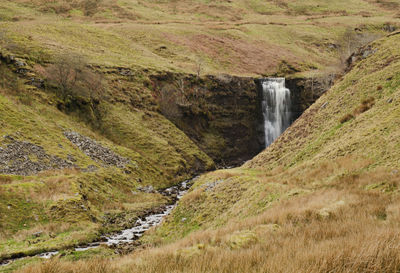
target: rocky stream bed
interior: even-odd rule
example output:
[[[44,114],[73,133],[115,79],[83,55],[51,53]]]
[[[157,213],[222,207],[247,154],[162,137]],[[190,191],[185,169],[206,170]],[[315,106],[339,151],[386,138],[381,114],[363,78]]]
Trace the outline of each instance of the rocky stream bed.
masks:
[[[194,182],[195,178],[193,179],[184,181],[175,186],[163,190],[157,191],[163,195],[171,198],[171,203],[156,209],[137,219],[131,228],[125,229],[118,232],[102,236],[98,241],[83,245],[73,248],[74,251],[85,251],[103,246],[115,249],[117,253],[127,253],[132,251],[140,245],[138,240],[146,231],[155,226],[159,225],[166,216],[169,215],[176,206],[178,202],[188,190]],[[14,262],[14,261],[31,257],[37,257],[45,259],[48,259],[59,254],[59,251],[55,250],[56,251],[45,252],[30,256],[25,256],[17,257],[0,261],[0,266],[6,266]]]

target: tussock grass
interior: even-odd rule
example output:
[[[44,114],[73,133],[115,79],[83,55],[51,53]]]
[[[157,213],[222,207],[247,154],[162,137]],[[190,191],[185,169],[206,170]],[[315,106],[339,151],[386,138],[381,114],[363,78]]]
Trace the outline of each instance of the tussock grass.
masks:
[[[151,248],[114,260],[103,260],[107,265],[102,272],[266,272],[396,272],[400,267],[400,233],[396,225],[400,219],[399,196],[384,192],[380,189],[365,190],[365,185],[373,183],[378,176],[387,183],[394,183],[397,190],[400,176],[380,169],[349,178],[337,178],[335,182],[328,187],[317,190],[309,194],[297,196],[281,201],[263,213],[245,220],[232,220],[222,227],[196,232],[177,242],[156,248]],[[59,269],[63,272],[89,272],[93,262],[68,263],[55,260],[43,265],[30,267],[19,272],[48,272],[49,268]],[[232,247],[232,240],[235,240],[235,245],[240,247]]]
[[[341,117],[339,121],[341,122],[339,123],[344,123],[348,121],[349,121],[354,118],[354,115],[350,114],[346,114],[342,117]]]
[[[11,237],[16,240],[24,240],[28,238],[31,238],[33,233],[34,234],[40,232],[41,232],[40,236],[53,236],[56,234],[62,233],[67,231],[71,229],[73,225],[70,223],[49,223],[45,224],[39,224],[32,228],[19,231]]]
[[[64,177],[51,177],[53,178],[46,179],[44,182],[43,188],[38,191],[34,192],[31,193],[31,197],[34,199],[39,200],[50,200],[54,201],[59,200],[59,199],[68,197],[68,195],[72,195],[71,188],[71,182],[68,178]]]
[[[57,259],[53,259],[43,264],[37,268],[29,268],[24,272],[35,273],[39,272],[54,273],[64,272],[67,273],[105,273],[112,272],[109,264],[107,260],[103,260],[93,259],[88,262],[83,263],[79,262],[74,264],[70,263],[62,263]]]
[[[362,100],[360,105],[358,106],[354,109],[352,114],[346,114],[338,120],[342,123],[342,124],[346,122],[367,111],[372,108],[375,104],[375,98],[373,97],[369,97],[369,98]],[[382,89],[377,88],[378,91]]]

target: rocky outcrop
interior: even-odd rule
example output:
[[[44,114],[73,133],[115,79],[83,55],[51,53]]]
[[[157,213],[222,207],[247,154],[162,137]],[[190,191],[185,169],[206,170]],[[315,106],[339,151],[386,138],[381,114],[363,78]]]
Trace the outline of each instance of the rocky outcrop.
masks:
[[[153,89],[156,95],[167,89],[170,92],[175,92],[179,99],[174,101],[177,107],[174,111],[174,115],[169,119],[189,136],[192,140],[220,166],[228,166],[237,165],[253,157],[263,149],[262,125],[262,117],[256,84],[252,78],[238,77],[228,75],[208,76],[198,78],[194,75],[180,75],[169,73],[152,76]]]
[[[74,132],[70,131],[68,132],[64,132],[64,135],[84,153],[88,156],[93,160],[102,164],[106,166],[115,166],[119,168],[124,168],[126,164],[130,163],[130,160],[119,155],[118,155],[111,150],[101,145],[94,140],[88,137],[80,135],[81,134]]]
[[[290,78],[286,79],[286,87],[290,89],[291,91],[292,112],[295,113],[295,120],[307,109],[324,93],[328,90],[333,83],[334,79],[334,75],[330,76],[328,75],[323,78]]]
[[[252,158],[265,147],[264,138],[264,130],[261,106],[262,96],[262,88],[260,80],[247,77],[238,77],[227,75],[220,75],[216,76],[210,75],[199,78],[194,75],[164,73],[151,76],[152,86],[156,98],[166,100],[167,109],[160,109],[176,126],[182,130],[205,152],[220,166],[234,166]],[[333,82],[333,79],[290,78],[286,79],[286,86],[291,90],[292,102],[293,121],[297,118],[326,91]]]
[[[57,156],[47,154],[43,147],[26,141],[20,141],[16,140],[11,136],[8,135],[4,137],[9,143],[4,147],[0,147],[0,173],[5,174],[26,175],[30,175],[38,173],[42,171],[48,170],[70,168],[74,168],[76,167],[71,161],[65,160]]]

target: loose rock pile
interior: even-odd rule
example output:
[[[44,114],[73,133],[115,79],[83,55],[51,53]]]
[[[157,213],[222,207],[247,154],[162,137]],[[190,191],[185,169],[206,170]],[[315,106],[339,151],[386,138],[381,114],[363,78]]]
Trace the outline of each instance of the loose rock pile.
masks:
[[[131,161],[127,158],[121,157],[108,148],[104,147],[95,141],[88,137],[83,136],[75,132],[69,131],[64,133],[64,135],[83,152],[92,159],[97,162],[102,163],[109,166],[115,166],[119,168],[123,168]]]
[[[18,141],[10,136],[5,136],[5,138],[12,142],[4,147],[0,147],[0,173],[6,174],[25,175],[31,175],[42,171],[55,169],[72,168],[77,167],[71,162],[63,159],[57,156],[50,155],[46,153],[43,147],[26,141]]]

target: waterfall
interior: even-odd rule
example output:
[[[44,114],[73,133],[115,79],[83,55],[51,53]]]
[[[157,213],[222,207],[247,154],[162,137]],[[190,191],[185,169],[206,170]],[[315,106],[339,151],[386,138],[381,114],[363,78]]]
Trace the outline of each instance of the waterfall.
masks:
[[[290,90],[285,87],[285,78],[268,78],[261,81],[262,85],[262,108],[264,120],[265,143],[267,147],[274,142],[275,139],[277,138],[290,126],[291,120],[290,104],[291,104],[290,94]]]

